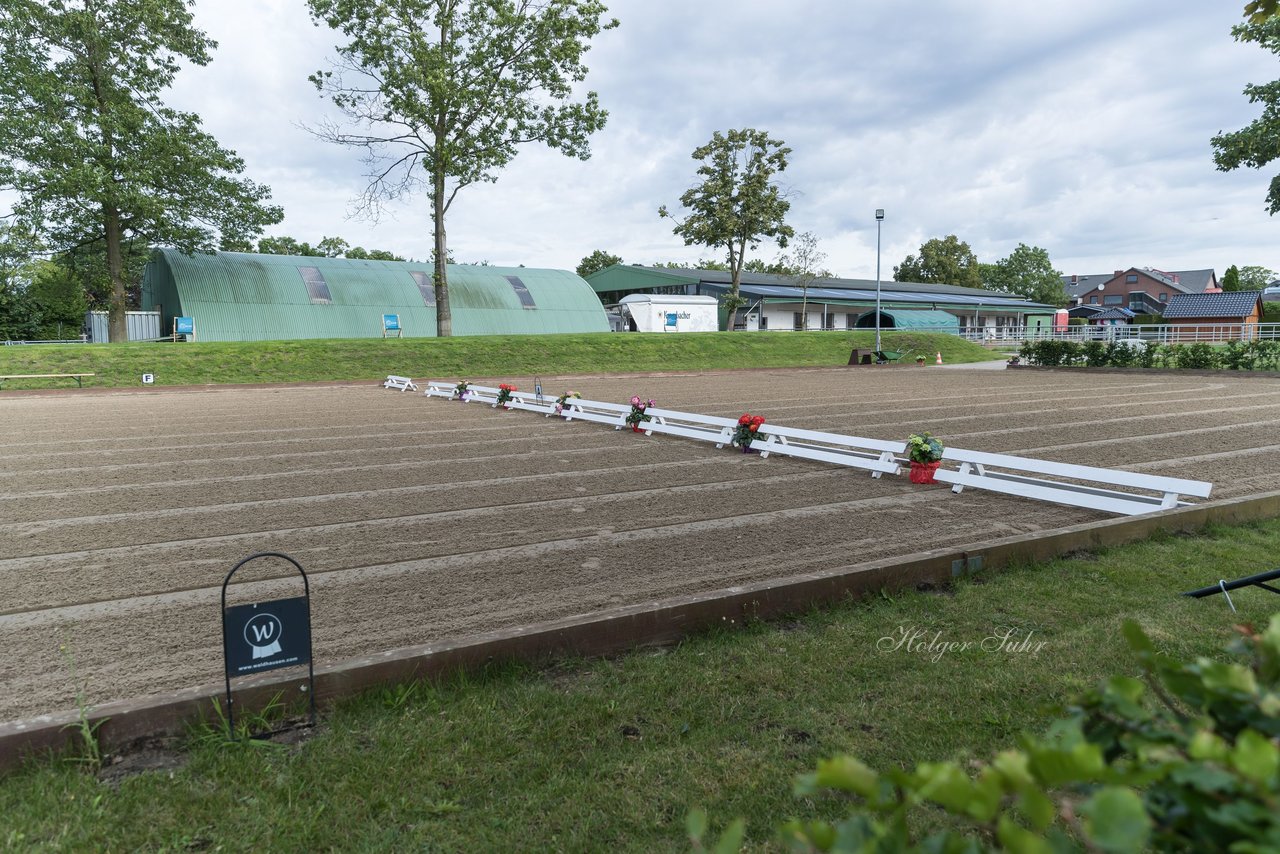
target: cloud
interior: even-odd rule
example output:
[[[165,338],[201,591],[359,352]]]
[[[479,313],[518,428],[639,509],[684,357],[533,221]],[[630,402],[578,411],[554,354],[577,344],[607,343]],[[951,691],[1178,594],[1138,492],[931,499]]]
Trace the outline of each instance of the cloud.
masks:
[[[886,208],[881,254],[884,275],[926,239],[957,233],[985,260],[997,261],[1021,242],[1045,247],[1063,272],[1096,273],[1139,264],[1180,270],[1254,263],[1280,270],[1280,222],[1265,215],[1265,185],[1277,168],[1221,174],[1213,168],[1209,137],[1245,125],[1258,113],[1239,92],[1246,83],[1280,78],[1275,56],[1229,37],[1243,4],[1180,3],[1135,7],[1101,0],[909,4],[800,0],[782,5],[751,0],[703,0],[697,3],[621,0],[610,9],[623,25],[599,36],[588,55],[588,87],[598,91],[611,116],[586,163],[527,146],[494,184],[463,189],[448,220],[449,243],[458,259],[570,268],[593,249],[606,249],[631,261],[694,260],[719,254],[707,247],[687,247],[655,213],[662,203],[677,209],[679,196],[695,178],[690,152],[719,129],[762,127],[794,148],[784,182],[792,193],[791,224],[818,235],[831,267],[844,275],[873,277],[876,265],[874,208]],[[197,0],[196,22],[221,43],[210,67],[184,70],[171,101],[201,114],[208,130],[247,159],[249,176],[270,185],[287,218],[275,231],[307,240],[339,234],[353,243],[428,258],[432,239],[425,195],[394,206],[379,224],[347,219],[350,201],[364,188],[358,153],[321,142],[302,129],[333,113],[305,78],[324,65],[341,36],[312,24],[299,0]]]

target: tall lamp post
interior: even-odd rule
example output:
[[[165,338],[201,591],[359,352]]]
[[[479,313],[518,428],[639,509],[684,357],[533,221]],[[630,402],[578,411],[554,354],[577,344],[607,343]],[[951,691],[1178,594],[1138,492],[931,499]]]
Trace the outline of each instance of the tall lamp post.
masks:
[[[881,224],[884,218],[884,209],[875,209],[875,217],[877,224],[877,272],[875,318],[875,349],[877,353],[882,352],[881,339],[881,278],[880,255]]]

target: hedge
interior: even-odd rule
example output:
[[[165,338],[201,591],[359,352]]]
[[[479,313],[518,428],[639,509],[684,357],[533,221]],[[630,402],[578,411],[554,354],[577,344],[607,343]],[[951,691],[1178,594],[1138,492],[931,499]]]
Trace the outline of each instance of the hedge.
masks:
[[[1024,342],[1018,356],[1025,364],[1048,367],[1123,367],[1240,370],[1280,370],[1280,340],[1234,341],[1219,346],[1203,343],[1164,345],[1158,343],[1136,340],[1074,342],[1070,341],[1046,339]]]

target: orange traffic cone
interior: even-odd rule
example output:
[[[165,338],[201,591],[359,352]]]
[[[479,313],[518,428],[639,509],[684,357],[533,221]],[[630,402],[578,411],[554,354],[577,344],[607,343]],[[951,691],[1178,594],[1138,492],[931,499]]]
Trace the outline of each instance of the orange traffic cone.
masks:
[[[942,365],[943,363],[942,357],[940,351],[938,351],[936,357],[936,365]]]

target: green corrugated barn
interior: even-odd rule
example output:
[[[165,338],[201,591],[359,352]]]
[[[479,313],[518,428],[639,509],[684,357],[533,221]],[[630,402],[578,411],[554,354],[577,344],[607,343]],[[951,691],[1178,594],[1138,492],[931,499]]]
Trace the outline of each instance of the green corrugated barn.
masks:
[[[169,334],[175,317],[192,317],[197,341],[226,341],[382,337],[384,315],[397,315],[404,337],[435,337],[436,312],[431,263],[401,262],[223,252],[186,255],[174,249],[158,249],[147,264],[142,287],[143,309],[161,312],[162,332]],[[454,335],[537,334],[610,331],[599,297],[585,281],[570,271],[449,264],[448,281]]]

